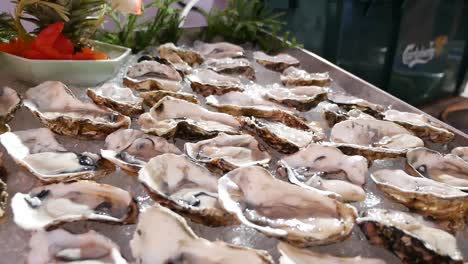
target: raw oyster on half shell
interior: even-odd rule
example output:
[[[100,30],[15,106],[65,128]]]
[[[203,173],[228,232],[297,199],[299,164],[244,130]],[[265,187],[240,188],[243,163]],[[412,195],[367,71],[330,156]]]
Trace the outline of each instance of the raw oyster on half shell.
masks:
[[[357,219],[358,224],[372,244],[382,246],[386,248],[396,255],[404,263],[438,263],[463,264],[463,258],[462,254],[458,248],[456,238],[450,234],[442,230],[435,228],[405,212],[382,209],[370,209]]]
[[[322,111],[324,119],[326,120],[329,127],[333,127],[337,123],[347,120],[356,119],[376,119],[376,118],[358,109],[345,110],[337,105],[332,103],[328,103],[324,102],[319,105]]]
[[[290,182],[302,186],[310,186],[319,189],[336,193],[345,201],[363,201],[365,198],[365,193],[362,187],[365,184],[368,170],[368,162],[363,156],[349,156],[345,155],[338,149],[332,146],[328,146],[312,143],[294,154],[283,157],[278,163],[278,174],[287,176]]]
[[[160,57],[164,58],[174,64],[186,64],[192,67],[202,64],[204,60],[201,55],[197,52],[193,50],[183,48],[175,46],[173,43],[168,43],[158,46],[157,50],[159,53]]]
[[[468,162],[468,147],[457,147],[453,149],[452,148],[451,154],[455,155],[459,157]]]
[[[13,117],[14,112],[20,108],[21,106],[21,101],[22,101],[20,97],[16,91],[9,87],[0,87],[0,126],[4,125],[12,119]]]
[[[199,105],[182,100],[169,97],[165,97],[152,107],[150,111],[140,116],[139,121],[141,128],[144,132],[166,137],[178,137],[186,139],[200,139],[213,137],[222,132],[229,134],[238,134],[240,126],[239,122],[232,116],[227,114],[214,112],[208,110]]]
[[[253,136],[244,134],[245,135],[231,135],[220,133],[217,137],[197,142],[198,143],[185,143],[185,151],[189,157],[199,162],[207,164],[209,168],[215,171],[226,172],[241,167],[256,165],[267,165],[271,159],[271,157],[262,147]]]
[[[124,115],[131,116],[137,115],[143,113],[143,100],[133,94],[132,90],[128,88],[120,87],[118,85],[110,83],[106,83],[100,87],[93,89],[88,89],[87,94],[96,104],[102,106],[107,107]]]
[[[328,98],[331,102],[338,105],[348,111],[352,109],[357,109],[362,111],[375,117],[380,117],[385,109],[382,105],[375,104],[361,98],[356,97],[349,95],[334,93],[329,93]]]
[[[156,104],[162,99],[166,97],[171,97],[187,101],[195,104],[199,104],[200,103],[196,96],[193,95],[188,93],[180,92],[176,92],[161,90],[153,90],[155,91],[141,92],[140,91],[139,95],[147,106],[152,107]]]
[[[303,188],[274,178],[266,169],[256,166],[237,168],[218,180],[218,190],[220,203],[227,211],[237,216],[240,222],[269,236],[275,237],[301,247],[329,244],[343,240],[351,233],[357,213],[355,208],[325,195],[325,192],[312,188]]]
[[[421,114],[418,114],[406,112],[402,112],[395,110],[388,110],[383,113],[383,119],[385,120],[394,122],[406,128],[411,131],[417,136],[422,138],[426,138],[434,142],[443,144],[448,142],[452,140],[455,134],[448,130],[439,126],[433,122],[431,122],[428,118]]]
[[[170,65],[163,64],[156,61],[142,61],[130,67],[129,68],[123,80],[124,85],[133,89],[146,91],[151,90],[166,90],[176,92],[182,89],[182,78],[175,68]]]
[[[291,107],[296,109],[299,111],[308,111],[316,106],[321,102],[327,99],[327,89],[322,87],[316,86],[302,86],[287,88],[282,88],[277,85],[272,85],[266,89],[265,93],[265,97],[272,101],[283,105],[287,107]]]
[[[310,250],[297,248],[286,243],[280,242],[277,247],[281,255],[279,262],[279,264],[308,264],[312,263],[329,264],[385,264],[385,261],[379,259],[375,259],[358,257],[338,257],[326,254],[315,252]]]
[[[159,203],[172,209],[196,222],[211,226],[218,226],[236,224],[237,219],[224,210],[220,205],[218,201],[218,188],[217,184],[219,176],[212,173],[206,168],[195,163],[186,156],[182,155],[168,154],[164,154],[151,159],[139,172],[139,181],[146,187],[152,198]]]
[[[223,58],[221,59],[209,59],[205,61],[203,65],[209,69],[221,74],[240,75],[244,76],[248,79],[253,80],[255,79],[255,71],[250,62],[250,61],[244,58]]]
[[[413,133],[399,125],[392,122],[372,119],[353,119],[339,122],[331,128],[330,140],[334,143],[347,155],[361,155],[371,160],[393,158],[405,155],[407,151],[413,148],[424,146],[424,142],[419,138],[413,135]]]
[[[52,132],[46,128],[40,128],[13,132],[10,132],[0,135],[0,141],[5,148],[16,163],[25,168],[40,180],[47,183],[71,181],[79,179],[92,179],[106,175],[110,171],[103,163],[99,155],[87,152],[81,153],[75,153],[68,150],[56,140]]]
[[[243,48],[237,45],[226,42],[208,43],[204,43],[196,42],[194,49],[201,54],[204,58],[208,59],[213,58],[217,59],[224,58],[231,58],[244,57],[245,52]]]
[[[407,164],[406,168],[410,174],[417,176],[425,177],[436,181],[444,183],[464,191],[468,191],[468,162],[458,156],[451,154],[443,155],[436,151],[425,148],[417,148],[410,151],[406,154]]]
[[[307,131],[290,127],[281,122],[273,122],[259,118],[249,117],[240,117],[241,129],[262,140],[272,148],[281,153],[288,154],[294,153],[305,147],[312,142],[321,141],[325,136],[322,128],[316,125],[309,124],[309,130]]]
[[[233,91],[244,91],[243,86],[239,79],[234,77],[229,76],[220,74],[208,69],[200,69],[195,71],[191,74],[185,77],[190,81],[192,90],[197,93],[203,96],[216,95],[221,95]]]
[[[287,86],[316,86],[325,87],[331,85],[331,79],[329,76],[328,72],[318,73],[310,73],[302,69],[292,66],[285,69],[282,73],[280,78],[283,84]]]
[[[70,183],[59,183],[36,187],[28,193],[17,193],[12,197],[11,205],[14,216],[14,222],[23,229],[30,230],[35,230],[51,228],[63,223],[84,220],[88,220],[112,223],[117,224],[134,224],[139,213],[137,204],[129,193],[124,190],[110,185],[97,183],[90,181],[77,181]]]
[[[380,190],[393,199],[399,202],[421,214],[440,220],[452,220],[456,222],[462,221],[468,209],[468,193],[463,192],[446,184],[440,183],[433,180],[421,177],[414,177],[407,174],[401,170],[394,170],[382,169],[371,174],[372,179]]]
[[[183,154],[174,144],[170,143],[164,138],[150,135],[138,130],[130,129],[122,129],[110,134],[106,139],[104,149],[101,149],[101,153],[102,157],[108,160],[126,171],[133,172],[137,172],[153,157],[166,153]]]
[[[299,66],[300,64],[299,60],[288,54],[283,53],[273,56],[268,55],[261,51],[257,51],[253,53],[253,57],[256,61],[258,63],[262,65],[266,68],[275,71],[279,72],[283,72],[286,68],[293,66]]]
[[[73,234],[62,229],[57,229],[49,232],[41,231],[35,232],[32,236],[29,243],[30,250],[28,256],[28,264],[70,263],[119,264],[127,264],[127,261],[121,255],[119,247],[112,241],[108,238],[96,232],[91,230],[85,233],[79,234]]]
[[[272,121],[277,121],[294,128],[305,130],[309,130],[310,129],[307,123],[301,118],[295,115],[288,109],[266,99],[265,97],[265,89],[257,84],[247,86],[245,92],[230,92],[220,96],[211,95],[206,98],[206,104],[220,111],[235,116],[251,116],[259,118],[263,118]]]
[[[75,136],[99,139],[121,128],[128,128],[131,122],[130,118],[121,114],[100,108],[94,104],[83,102],[77,99],[67,87],[62,82],[48,81],[32,88],[27,91],[25,96],[24,105],[47,126],[56,133],[69,136]]]
[[[252,249],[244,247],[228,244],[219,240],[212,242],[197,236],[188,225],[185,219],[168,209],[158,205],[145,209],[140,215],[136,230],[130,243],[130,247],[137,263],[144,264],[160,264],[179,263],[202,264],[236,264],[240,263],[259,264],[272,264],[274,263],[270,255],[265,251]]]

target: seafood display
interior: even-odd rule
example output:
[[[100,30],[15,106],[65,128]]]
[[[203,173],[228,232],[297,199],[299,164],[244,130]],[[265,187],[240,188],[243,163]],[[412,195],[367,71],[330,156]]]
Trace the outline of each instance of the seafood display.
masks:
[[[31,88],[20,82],[7,81],[0,86],[0,128],[0,238],[8,242],[0,250],[3,259],[20,263],[214,263],[300,264],[305,263],[462,263],[468,259],[467,233],[468,229],[468,140],[461,134],[425,115],[416,114],[403,104],[396,104],[383,93],[381,100],[364,84],[335,68],[320,60],[302,60],[300,50],[268,55],[261,51],[248,49],[227,42],[186,44],[165,43],[145,54],[132,56],[114,79],[95,87],[69,87],[60,82],[48,81]],[[351,95],[345,91],[354,91],[364,99]],[[356,81],[347,86],[346,80]]]

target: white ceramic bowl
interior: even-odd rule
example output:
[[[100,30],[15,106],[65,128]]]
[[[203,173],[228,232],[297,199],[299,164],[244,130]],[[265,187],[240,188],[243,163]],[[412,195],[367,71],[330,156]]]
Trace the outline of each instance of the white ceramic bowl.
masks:
[[[35,85],[48,80],[60,81],[70,85],[85,86],[93,86],[99,84],[108,80],[116,75],[131,52],[131,49],[119,46],[109,44],[93,40],[92,45],[96,50],[104,52],[109,56],[109,60],[84,61],[78,60],[32,60],[9,54],[0,52],[0,69],[7,71],[16,79]]]

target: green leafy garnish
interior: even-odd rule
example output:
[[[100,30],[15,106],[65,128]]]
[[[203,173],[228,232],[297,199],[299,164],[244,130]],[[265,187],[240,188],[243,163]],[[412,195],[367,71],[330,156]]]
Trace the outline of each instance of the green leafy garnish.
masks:
[[[15,26],[15,22],[14,17],[7,13],[0,13],[0,42],[7,42],[11,39],[16,37],[17,35],[16,29]]]
[[[154,18],[148,19],[142,16],[132,15],[126,17],[117,12],[111,12],[109,16],[116,26],[116,31],[109,31],[101,30],[97,36],[97,39],[111,44],[120,45],[132,48],[133,52],[138,52],[146,49],[147,47],[168,42],[177,42],[183,32],[179,27],[181,9],[172,8],[171,5],[177,2],[177,0],[157,0],[147,4],[144,8],[145,13],[152,9],[157,12]]]
[[[209,41],[218,36],[222,36],[227,41],[239,44],[248,42],[259,45],[265,52],[273,52],[285,48],[299,46],[295,38],[289,39],[291,33],[287,32],[281,37],[280,45],[273,45],[273,38],[277,37],[285,24],[280,19],[285,13],[275,13],[272,9],[268,8],[259,0],[230,0],[227,10],[213,10],[205,15],[207,22],[207,28],[202,33],[202,38]]]

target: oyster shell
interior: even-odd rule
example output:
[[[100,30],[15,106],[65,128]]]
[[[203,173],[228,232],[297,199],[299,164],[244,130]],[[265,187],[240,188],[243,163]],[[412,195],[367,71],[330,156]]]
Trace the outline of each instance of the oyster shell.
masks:
[[[453,149],[452,148],[451,154],[458,156],[464,160],[468,162],[468,147],[457,147]]]
[[[459,251],[455,237],[445,231],[431,227],[426,223],[419,220],[407,213],[396,211],[381,209],[370,209],[357,219],[358,224],[372,244],[382,246],[388,249],[401,259],[402,263],[440,263],[463,264],[463,259],[461,252]]]
[[[300,111],[308,111],[318,105],[318,103],[327,99],[327,89],[322,87],[314,86],[301,86],[290,88],[282,88],[274,85],[269,87],[265,92],[265,96],[270,100],[278,103],[283,105],[287,107],[292,107]]]
[[[150,112],[140,116],[139,123],[144,132],[166,137],[178,137],[186,139],[196,139],[213,137],[222,132],[230,134],[237,134],[240,126],[239,122],[233,117],[227,114],[214,112],[208,110],[199,105],[182,100],[169,97],[165,97],[151,108]]]
[[[420,147],[424,145],[423,141],[404,128],[392,122],[372,119],[355,119],[343,121],[338,123],[331,129],[330,140],[334,143],[347,155],[354,154],[361,155],[371,160],[379,159],[394,158],[405,155],[408,150],[416,147]]]
[[[156,91],[141,92],[140,91],[139,96],[143,98],[145,104],[150,107],[154,106],[156,104],[162,99],[166,97],[171,97],[187,101],[195,104],[199,104],[200,103],[196,96],[192,95],[192,94],[180,92],[176,92],[161,90],[154,90]]]
[[[0,135],[0,141],[15,162],[22,166],[43,182],[58,182],[71,181],[79,179],[90,179],[100,177],[106,175],[109,170],[103,163],[99,156],[95,154],[86,152],[82,153],[75,153],[67,150],[64,146],[57,142],[52,132],[46,128],[35,129],[11,132]]]
[[[406,112],[402,112],[395,110],[388,110],[383,113],[384,117],[382,118],[385,120],[394,122],[406,128],[411,131],[417,136],[422,138],[426,138],[434,142],[443,144],[448,142],[452,140],[455,134],[448,130],[440,127],[431,121],[426,117],[424,115]]]
[[[329,126],[330,127],[331,127],[337,123],[347,120],[354,119],[377,119],[372,116],[360,110],[356,109],[352,109],[348,111],[345,110],[338,106],[338,105],[330,103],[325,103],[319,106],[323,109],[322,110],[323,116],[327,122]]]
[[[365,258],[359,257],[338,257],[330,255],[319,253],[304,249],[300,249],[287,244],[283,242],[280,242],[277,247],[281,255],[279,262],[279,264],[308,264],[312,263],[329,264],[385,264],[385,261],[377,259]]]
[[[354,225],[356,214],[355,208],[328,197],[323,192],[313,188],[304,188],[276,179],[266,170],[257,166],[237,168],[218,180],[218,189],[220,204],[229,212],[236,215],[240,222],[269,236],[276,237],[302,247],[330,244],[344,239],[349,236]]]
[[[182,78],[175,68],[171,66],[160,63],[156,61],[142,61],[130,67],[127,72],[123,80],[123,84],[128,87],[139,90],[147,91],[148,90],[166,90],[176,92],[182,89]]]
[[[128,192],[119,188],[110,185],[98,183],[90,181],[78,181],[70,183],[59,183],[36,187],[26,194],[17,192],[12,198],[11,205],[14,216],[14,222],[23,229],[30,230],[35,230],[53,227],[63,223],[84,220],[88,220],[99,221],[118,224],[134,224],[138,214],[138,207],[136,203]]]
[[[219,264],[217,263],[230,264],[246,263],[253,264],[273,264],[273,261],[266,251],[257,250],[228,244],[219,240],[212,242],[197,236],[187,224],[185,219],[168,209],[158,205],[146,209],[141,214],[136,229],[130,244],[131,249],[137,263],[144,264],[188,263],[195,264]]]
[[[106,139],[104,149],[101,149],[101,153],[102,157],[108,160],[126,171],[133,173],[137,172],[153,157],[166,153],[183,154],[174,144],[169,143],[166,139],[146,134],[142,131],[131,129],[122,129],[110,134]]]
[[[292,66],[285,69],[282,73],[280,77],[283,84],[287,86],[318,86],[323,87],[331,85],[331,79],[329,76],[328,72],[318,73],[309,73],[306,71]]]
[[[299,60],[288,54],[282,53],[275,56],[272,56],[268,55],[261,51],[257,51],[253,53],[253,57],[256,61],[258,63],[262,65],[266,68],[275,71],[279,72],[283,72],[286,68],[293,66],[299,66],[300,64]]]
[[[239,79],[234,77],[219,74],[211,70],[205,69],[200,69],[185,77],[190,81],[192,90],[197,93],[203,96],[216,95],[221,95],[233,91],[244,91],[243,86]]]
[[[82,234],[73,234],[60,228],[49,232],[41,231],[35,232],[32,236],[29,243],[30,251],[28,255],[28,264],[70,263],[89,263],[102,264],[106,263],[119,264],[127,264],[127,261],[121,255],[119,247],[108,238],[92,230]]]
[[[195,43],[194,49],[200,53],[204,57],[208,59],[211,58],[219,59],[220,58],[232,58],[243,57],[245,53],[244,49],[237,45],[226,42],[208,43],[201,43]]]
[[[425,148],[417,148],[410,151],[406,154],[408,172],[413,175],[424,177],[450,185],[461,190],[468,191],[468,162],[457,156],[452,154],[442,155],[436,151]]]
[[[211,95],[206,98],[207,105],[215,108],[221,112],[236,116],[251,116],[259,118],[263,118],[272,121],[277,121],[294,128],[306,130],[310,129],[307,123],[301,118],[293,114],[286,108],[279,107],[278,104],[272,102],[264,98],[265,90],[260,86],[255,84],[247,87],[244,92],[230,92],[220,96]]]
[[[325,136],[322,128],[315,125],[309,125],[309,131],[302,130],[287,126],[281,122],[272,122],[267,120],[251,117],[243,117],[240,119],[241,129],[261,139],[272,148],[279,152],[286,154],[291,154],[298,151],[312,142],[321,141]]]
[[[185,151],[189,157],[199,162],[205,163],[212,169],[216,171],[225,172],[241,167],[255,165],[267,165],[271,159],[271,156],[264,150],[262,148],[252,135],[228,135],[221,132],[217,137],[194,143],[185,143]]]
[[[13,117],[14,112],[20,108],[21,106],[21,99],[17,92],[11,88],[9,87],[0,87],[0,127],[10,121]]]
[[[312,143],[294,154],[283,157],[278,163],[278,173],[288,177],[289,181],[300,186],[310,186],[319,189],[336,193],[345,201],[363,201],[365,198],[365,193],[361,186],[365,183],[368,170],[368,162],[363,156],[349,156],[345,155],[338,149],[331,146],[326,146]]]
[[[161,57],[166,59],[174,64],[186,64],[193,67],[202,64],[204,60],[200,54],[194,50],[186,49],[180,47],[176,47],[173,43],[165,43],[167,44],[160,45],[157,49]]]
[[[329,93],[328,98],[331,102],[338,105],[348,111],[352,109],[357,109],[362,111],[375,117],[380,117],[385,109],[382,105],[375,104],[361,98],[356,97],[349,95],[333,93]]]
[[[88,89],[87,94],[97,105],[101,105],[107,107],[124,115],[131,116],[140,114],[144,112],[142,99],[133,95],[132,89],[117,86],[116,84],[106,83],[100,87],[93,89]]]
[[[218,73],[227,74],[237,75],[241,75],[251,80],[255,80],[255,71],[248,59],[242,58],[223,58],[221,59],[209,59],[205,61],[203,65],[212,70]]]
[[[163,154],[152,159],[139,171],[139,180],[146,188],[154,200],[182,214],[195,222],[211,226],[215,226],[228,225],[237,223],[237,219],[225,211],[220,205],[218,201],[217,184],[219,176],[215,175],[205,168],[191,161],[188,157],[174,154]]]
[[[0,218],[1,218],[5,215],[5,211],[7,206],[8,198],[9,196],[7,190],[7,185],[1,178],[0,181]],[[2,172],[3,168],[0,168],[0,174],[2,174]]]
[[[75,136],[98,139],[102,138],[116,130],[129,127],[131,122],[130,118],[121,114],[102,109],[91,103],[86,103],[78,100],[66,86],[60,82],[48,81],[29,89],[26,93],[24,105],[47,126],[56,133],[69,136]]]
[[[399,202],[423,215],[430,216],[436,219],[446,220],[463,221],[465,213],[468,208],[468,194],[461,191],[448,185],[424,178],[420,177],[414,177],[407,174],[401,170],[391,170],[385,169],[374,172],[371,175],[372,180],[376,183],[377,187],[387,195]]]

